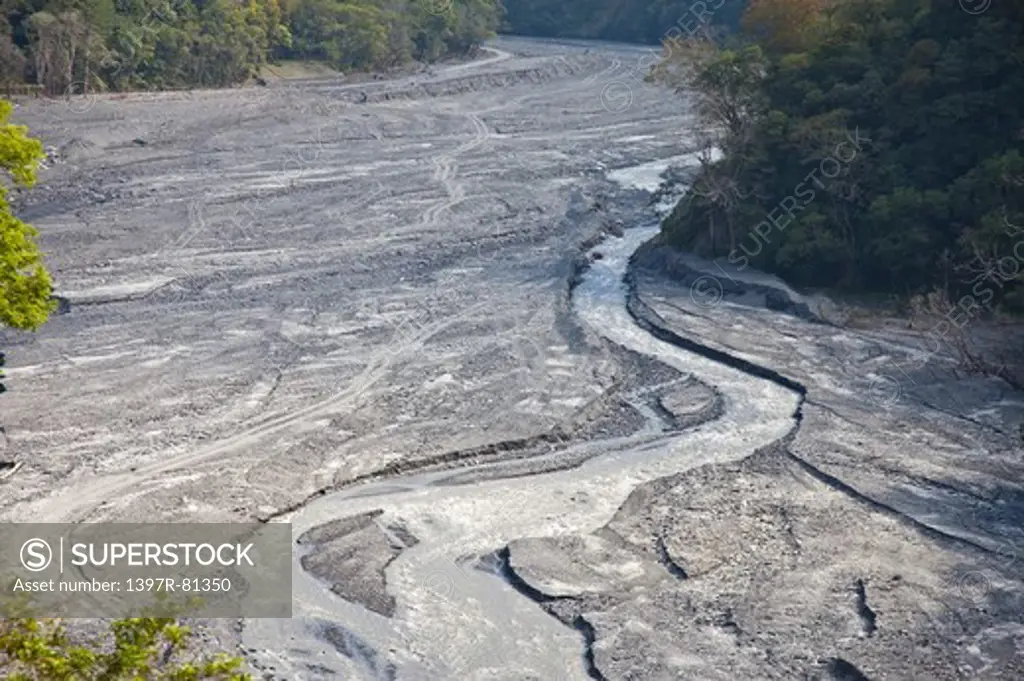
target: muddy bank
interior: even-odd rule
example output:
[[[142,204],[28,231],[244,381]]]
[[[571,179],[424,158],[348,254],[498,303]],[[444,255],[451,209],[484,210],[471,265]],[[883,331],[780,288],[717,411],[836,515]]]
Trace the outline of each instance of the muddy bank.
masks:
[[[594,678],[836,679],[843,668],[855,669],[866,678],[936,679],[1015,678],[1021,669],[1013,644],[1020,632],[1017,615],[1020,571],[1002,572],[989,557],[964,546],[955,548],[936,542],[893,517],[882,514],[810,476],[783,450],[766,450],[730,466],[711,465],[645,485],[634,492],[609,524],[590,536],[516,542],[509,546],[508,566],[520,589],[569,627],[582,618],[593,627]],[[956,575],[996,570],[1006,582],[989,594],[955,587]],[[836,552],[836,546],[856,546],[856,551]]]
[[[906,404],[873,405],[870,392],[857,399],[839,389],[842,367],[796,365],[793,356],[833,358],[842,354],[827,342],[870,342],[793,316],[786,317],[724,297],[709,308],[690,297],[691,277],[704,275],[684,264],[674,269],[671,258],[650,257],[651,246],[639,248],[628,276],[630,312],[641,326],[663,339],[804,394],[794,429],[735,464],[712,464],[647,483],[634,491],[609,523],[591,534],[512,541],[503,555],[507,580],[566,626],[585,625],[590,678],[911,679],[1016,678],[1024,668],[1016,651],[1023,633],[1018,615],[1024,593],[1024,568],[1015,549],[1020,536],[1013,525],[1023,505],[1015,484],[996,475],[1011,463],[999,458],[1012,442],[982,425],[943,446],[939,457],[920,429],[923,422],[971,423],[971,413],[950,413],[906,397]],[[967,443],[987,442],[989,478],[984,478],[968,448]],[[900,461],[887,456],[898,431]]]
[[[698,261],[690,256],[662,243],[657,238],[639,248],[633,261],[635,267],[664,275],[694,291],[694,296],[708,302],[725,298],[731,301],[795,316],[806,321],[826,322],[820,311],[812,309],[813,303],[783,285],[775,285],[732,277],[726,270],[716,270],[714,265]]]
[[[939,360],[931,367],[912,364],[913,346],[904,337],[828,327],[723,295],[711,302],[691,294],[695,278],[707,274],[648,246],[640,247],[628,280],[634,295],[629,309],[641,325],[662,338],[806,393],[797,430],[735,464],[713,464],[646,484],[633,493],[611,522],[589,536],[562,538],[559,549],[531,539],[510,545],[509,564],[515,578],[533,590],[535,601],[568,626],[582,618],[593,626],[595,666],[603,678],[804,678],[1011,679],[1020,675],[1020,609],[1024,568],[1019,562],[1022,458],[1011,427],[1020,414],[1021,399],[1009,386],[995,379],[962,379]],[[899,393],[879,390],[879,366],[907,366]]]

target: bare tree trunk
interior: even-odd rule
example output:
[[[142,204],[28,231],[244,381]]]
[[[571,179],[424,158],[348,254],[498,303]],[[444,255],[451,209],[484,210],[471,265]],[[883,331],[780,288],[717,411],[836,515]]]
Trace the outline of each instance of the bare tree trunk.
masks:
[[[52,87],[53,60],[55,51],[51,42],[47,40],[40,44],[40,52],[37,64],[37,73],[39,84],[43,86],[45,93],[50,94]]]
[[[69,94],[73,94],[73,87],[75,80],[74,70],[77,54],[77,48],[74,37],[72,35],[69,39],[69,56],[67,66],[67,82],[65,86],[64,91]]]
[[[732,210],[726,209],[726,219],[729,241],[729,252],[731,253],[736,247],[736,243]]]
[[[84,73],[83,78],[83,88],[82,92],[83,96],[88,94],[89,81],[90,75],[90,48],[92,35],[91,24],[87,23],[85,33]]]

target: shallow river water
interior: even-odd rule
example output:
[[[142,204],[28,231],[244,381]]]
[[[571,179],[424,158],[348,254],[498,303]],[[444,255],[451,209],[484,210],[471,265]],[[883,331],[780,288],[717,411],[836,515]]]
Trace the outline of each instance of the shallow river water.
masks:
[[[738,460],[789,431],[797,396],[785,389],[656,339],[636,325],[626,309],[623,279],[630,255],[657,232],[657,225],[628,229],[622,238],[610,238],[595,249],[601,253],[574,292],[573,308],[580,320],[614,343],[659,360],[718,389],[725,398],[724,414],[716,420],[681,433],[668,434],[648,413],[649,426],[628,437],[585,443],[544,457],[585,459],[581,465],[564,470],[502,480],[499,464],[400,477],[338,491],[315,501],[280,521],[293,523],[294,537],[332,520],[383,508],[382,525],[399,523],[420,541],[391,563],[386,573],[388,591],[398,600],[395,615],[389,619],[335,596],[326,585],[303,570],[296,554],[294,572],[295,617],[291,620],[252,620],[245,623],[244,647],[268,652],[254,654],[260,665],[288,678],[322,678],[329,668],[343,678],[384,679],[586,679],[580,634],[558,622],[492,571],[473,568],[477,558],[493,553],[514,539],[589,533],[606,524],[629,494],[641,484],[708,463]],[[635,174],[619,171],[615,180],[638,185],[650,183],[651,169],[648,163]],[[345,640],[345,646],[333,646],[321,636],[328,627]],[[452,484],[468,472],[487,473],[474,482]]]

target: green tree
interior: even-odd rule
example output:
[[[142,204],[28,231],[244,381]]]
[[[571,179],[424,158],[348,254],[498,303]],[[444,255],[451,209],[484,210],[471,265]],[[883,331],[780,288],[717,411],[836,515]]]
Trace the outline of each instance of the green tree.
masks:
[[[663,60],[653,70],[651,76],[654,80],[671,86],[693,99],[702,134],[701,171],[686,198],[686,206],[702,214],[703,219],[689,221],[696,231],[687,233],[682,241],[697,239],[708,246],[716,256],[722,246],[727,250],[735,248],[739,236],[737,226],[743,198],[749,193],[750,176],[744,175],[749,165],[755,125],[763,114],[766,103],[762,85],[768,65],[759,47],[753,45],[728,50],[705,40],[666,41]],[[726,152],[725,159],[717,162],[713,160],[712,149]],[[674,234],[675,239],[680,242],[680,235]]]
[[[0,99],[0,170],[3,177],[0,181],[0,324],[19,329],[33,330],[45,323],[52,309],[50,277],[43,265],[41,253],[35,241],[38,234],[34,228],[18,219],[13,213],[7,199],[9,182],[22,187],[31,187],[36,181],[35,172],[44,155],[42,145],[39,141],[28,136],[28,128],[8,123],[13,107],[9,102]]]
[[[670,50],[657,72],[678,79],[708,125],[722,132],[715,141],[724,157],[703,166],[691,192],[662,224],[666,242],[713,256],[727,255],[734,264],[764,268],[798,285],[913,295],[937,289],[955,301],[968,293],[983,306],[1024,309],[1021,238],[1024,229],[1024,87],[1024,4],[996,3],[981,16],[966,15],[957,7],[920,0],[846,0],[834,4],[807,0],[757,0],[744,20],[756,44],[765,43],[764,59],[753,59],[752,47],[705,47],[704,54]]]
[[[770,51],[777,53],[800,52],[811,46],[824,8],[822,0],[751,0],[741,19],[741,27],[747,33],[757,37],[758,41]]]
[[[227,681],[247,681],[252,677],[240,672],[241,660],[223,654],[212,657],[199,658],[189,652],[190,630],[171,617],[151,617],[129,618],[113,621],[103,638],[85,643],[73,642],[61,620],[20,617],[0,620],[0,676],[13,681],[192,681],[206,680]]]
[[[469,53],[484,39],[492,35],[499,22],[499,0],[454,0],[445,12],[438,11],[442,4],[433,0],[0,0],[0,85],[21,83],[23,77],[42,85],[49,94],[61,95],[69,91],[182,88],[199,86],[222,87],[244,82],[270,60],[293,57],[327,61],[340,68],[355,70],[395,67],[412,59],[432,61],[450,54]]]
[[[509,33],[553,37],[605,39],[658,45],[666,39],[694,35],[703,28],[709,27],[714,34],[737,30],[740,16],[749,0],[706,0],[700,3],[693,0],[563,0],[557,3],[550,0],[504,0],[505,14],[504,31]]]
[[[20,49],[14,43],[11,36],[9,27],[0,24],[0,89],[5,89],[16,83],[20,83],[24,75],[26,60]]]

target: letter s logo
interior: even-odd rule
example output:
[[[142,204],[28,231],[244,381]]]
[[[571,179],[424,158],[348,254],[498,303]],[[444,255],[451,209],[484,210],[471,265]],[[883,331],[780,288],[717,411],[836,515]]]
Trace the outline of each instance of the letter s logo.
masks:
[[[21,548],[20,555],[21,562],[26,569],[32,572],[38,572],[47,568],[52,561],[52,551],[48,543],[44,540],[38,538],[34,538],[25,542]]]

